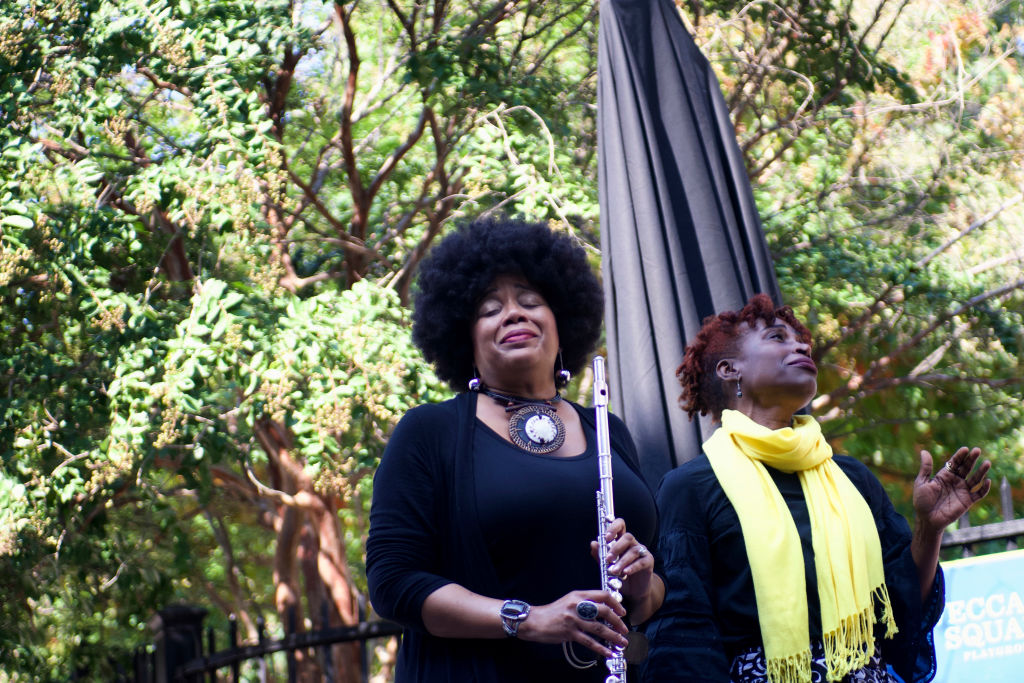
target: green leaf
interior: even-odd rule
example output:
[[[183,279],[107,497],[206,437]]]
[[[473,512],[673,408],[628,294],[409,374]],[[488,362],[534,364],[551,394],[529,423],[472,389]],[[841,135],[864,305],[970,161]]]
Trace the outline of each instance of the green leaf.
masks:
[[[32,219],[28,217],[20,215],[7,215],[0,219],[0,225],[7,225],[18,228],[25,229],[30,229],[35,225]]]

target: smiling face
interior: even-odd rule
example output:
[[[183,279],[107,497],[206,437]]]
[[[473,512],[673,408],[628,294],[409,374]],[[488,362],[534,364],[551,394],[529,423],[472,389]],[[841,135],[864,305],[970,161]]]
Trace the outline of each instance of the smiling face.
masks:
[[[475,364],[484,383],[496,389],[514,392],[544,392],[549,395],[554,393],[554,365],[559,347],[559,339],[555,317],[542,295],[520,275],[501,275],[496,278],[486,290],[477,306],[472,332]]]
[[[753,417],[752,412],[759,413],[770,410],[788,415],[787,420],[814,397],[817,387],[817,369],[810,355],[810,345],[802,341],[791,325],[776,318],[771,326],[759,319],[754,325],[744,324],[738,344],[738,352],[733,358],[721,361],[718,368],[719,377],[727,384],[727,388],[735,392],[735,381],[740,380],[743,396],[736,398],[733,407]]]

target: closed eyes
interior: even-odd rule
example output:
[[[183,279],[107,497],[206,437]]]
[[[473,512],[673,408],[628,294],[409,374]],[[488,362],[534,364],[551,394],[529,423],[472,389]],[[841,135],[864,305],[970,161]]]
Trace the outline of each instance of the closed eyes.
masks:
[[[502,304],[496,300],[489,302],[485,302],[478,310],[477,316],[481,318],[493,316],[500,313],[503,309]],[[525,309],[533,309],[544,305],[543,301],[535,295],[521,297],[517,302],[518,306]]]

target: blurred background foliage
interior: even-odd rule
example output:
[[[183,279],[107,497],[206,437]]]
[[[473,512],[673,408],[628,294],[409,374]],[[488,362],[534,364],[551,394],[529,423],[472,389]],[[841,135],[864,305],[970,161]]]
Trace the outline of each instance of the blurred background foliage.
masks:
[[[0,7],[0,584],[0,676],[12,680],[65,680],[82,670],[103,679],[111,642],[127,649],[151,640],[146,623],[156,608],[178,601],[204,604],[215,627],[236,614],[243,638],[254,642],[260,618],[274,625],[296,607],[302,629],[356,622],[365,606],[362,547],[374,467],[394,423],[409,406],[448,396],[409,341],[408,306],[416,264],[454,220],[499,211],[542,219],[579,236],[599,263],[595,123],[597,7],[594,2],[322,0],[9,0]],[[1024,447],[1021,422],[1024,286],[1024,2],[903,1],[679,2],[681,14],[719,74],[754,185],[784,296],[812,326],[822,375],[814,409],[837,448],[871,463],[903,510],[920,447],[942,459],[960,444],[980,444],[1015,488],[1021,514]],[[372,665],[376,680],[388,680],[394,645],[380,644]],[[355,652],[337,650],[343,680],[359,680]],[[976,524],[999,518],[992,495],[974,514]]]

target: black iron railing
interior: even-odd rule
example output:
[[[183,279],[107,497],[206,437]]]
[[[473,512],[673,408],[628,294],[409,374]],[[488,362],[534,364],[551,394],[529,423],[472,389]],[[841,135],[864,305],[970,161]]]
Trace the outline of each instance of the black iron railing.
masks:
[[[293,683],[298,680],[299,652],[314,659],[325,683],[332,683],[339,677],[332,651],[334,645],[357,642],[360,646],[359,664],[361,680],[368,681],[370,667],[366,644],[369,640],[401,635],[402,629],[398,624],[386,621],[363,621],[356,625],[324,628],[313,631],[297,632],[295,611],[289,613],[284,636],[279,639],[268,639],[263,620],[257,620],[257,644],[243,644],[239,642],[237,622],[232,618],[229,624],[226,647],[217,651],[217,638],[213,628],[203,629],[202,623],[207,610],[190,606],[174,606],[159,611],[150,623],[155,635],[153,646],[136,651],[132,663],[133,677],[118,677],[128,683],[202,683],[228,680],[235,682],[241,681],[243,664],[249,663],[250,671],[255,668],[255,678],[261,682],[282,680],[281,674],[271,672],[267,662],[280,652],[284,654],[287,672],[285,680]]]
[[[1014,550],[1018,548],[1018,538],[1024,535],[1024,519],[1016,519],[1013,506],[1012,493],[1008,480],[1004,477],[999,486],[999,494],[1003,521],[976,526],[971,526],[967,513],[960,520],[957,529],[945,531],[941,544],[943,548],[959,546],[962,550],[962,557],[971,557],[974,553],[974,544],[989,541],[1000,541],[1005,539],[1005,550]]]

